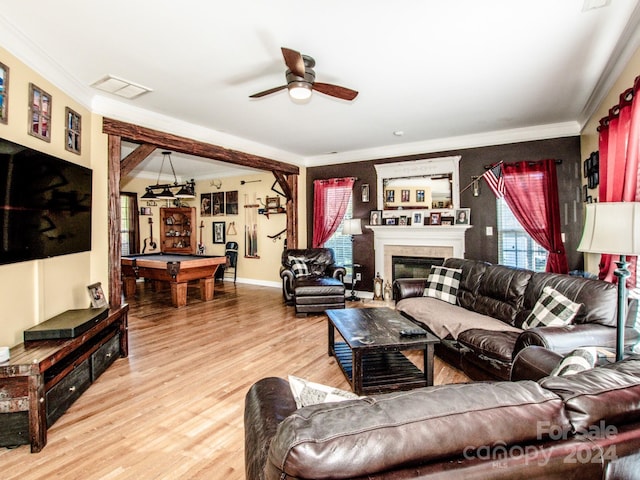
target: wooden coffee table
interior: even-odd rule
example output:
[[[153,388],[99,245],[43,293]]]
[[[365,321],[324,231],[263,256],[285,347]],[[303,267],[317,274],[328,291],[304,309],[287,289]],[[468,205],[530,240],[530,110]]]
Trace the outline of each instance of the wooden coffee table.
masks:
[[[440,341],[437,337],[429,333],[425,336],[413,337],[401,337],[399,331],[418,327],[393,309],[386,308],[350,308],[342,310],[327,310],[328,322],[328,354],[334,356],[355,393],[361,395],[401,390],[433,385],[433,367],[434,345]],[[403,355],[402,350],[424,350],[424,367],[422,371]],[[335,343],[335,329],[337,329],[344,341]]]

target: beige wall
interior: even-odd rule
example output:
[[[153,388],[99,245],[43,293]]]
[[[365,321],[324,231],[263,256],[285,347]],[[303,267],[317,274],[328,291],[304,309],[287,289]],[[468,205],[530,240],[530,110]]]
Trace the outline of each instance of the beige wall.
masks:
[[[237,276],[239,282],[276,286],[280,285],[279,271],[281,254],[284,244],[285,234],[275,241],[267,237],[286,229],[286,214],[256,215],[258,235],[258,254],[260,258],[245,258],[245,226],[249,220],[249,210],[244,205],[260,204],[260,200],[264,203],[267,196],[272,197],[277,195],[270,189],[276,178],[269,172],[258,174],[244,175],[236,177],[223,178],[219,191],[209,180],[195,182],[197,198],[191,200],[185,199],[181,202],[196,208],[197,227],[204,223],[202,235],[206,255],[224,255],[224,244],[214,244],[212,238],[213,222],[225,221],[226,241],[236,241],[239,245],[239,256]],[[200,216],[200,195],[205,193],[238,191],[238,215]],[[152,180],[134,178],[123,181],[121,191],[138,193],[139,208],[147,206],[147,202],[141,198],[146,186],[154,184]],[[167,205],[165,200],[155,200],[156,206],[151,206],[154,236],[159,235],[159,208]],[[140,216],[141,250],[145,238],[149,236],[148,216]],[[305,219],[301,217],[299,230],[300,236],[300,245],[306,244],[306,234]],[[306,212],[305,195],[300,195],[299,213]],[[303,170],[299,178],[299,189],[305,185],[305,178]],[[230,234],[228,230],[231,222],[235,224],[236,235]],[[200,229],[197,228],[197,239],[200,239]],[[281,196],[281,206],[285,199]],[[248,183],[241,184],[243,180]]]
[[[88,284],[99,281],[106,287],[108,278],[106,225],[107,221],[107,198],[106,141],[99,132],[101,121],[86,109],[0,47],[0,61],[10,68],[8,125],[0,124],[0,137],[93,169],[93,210],[92,251],[40,260],[0,266],[0,304],[2,311],[0,318],[0,345],[12,346],[22,341],[22,331],[68,309],[89,307],[89,297],[86,290]],[[52,96],[51,142],[46,142],[27,134],[28,116],[28,90],[30,81]],[[82,155],[77,155],[66,151],[64,147],[64,110],[67,105],[82,116]]]
[[[597,109],[585,125],[581,133],[581,154],[583,161],[593,152],[599,150],[598,141],[598,134],[597,129],[600,119],[607,116],[610,108],[619,103],[619,97],[622,92],[633,86],[635,78],[640,75],[640,49],[638,49],[632,57],[623,71],[618,78],[615,83]],[[585,254],[585,270],[597,274],[600,255],[592,254]],[[597,199],[598,188],[589,191],[593,198]],[[583,178],[583,186],[587,180]]]

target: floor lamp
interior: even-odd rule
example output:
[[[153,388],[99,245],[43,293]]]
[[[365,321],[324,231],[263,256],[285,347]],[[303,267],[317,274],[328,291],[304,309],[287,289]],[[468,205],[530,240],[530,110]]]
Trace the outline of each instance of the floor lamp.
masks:
[[[624,336],[626,319],[627,301],[626,279],[630,276],[626,255],[640,255],[640,202],[599,202],[585,205],[585,221],[583,235],[577,250],[586,253],[592,253],[620,255],[620,259],[616,262],[617,268],[614,273],[617,278],[618,286],[616,356],[616,361],[620,361],[623,357],[624,349]]]
[[[361,223],[361,219],[344,219],[343,226],[342,235],[351,235],[352,249],[352,286],[351,293],[350,297],[345,298],[346,301],[358,301],[361,299],[355,295],[355,291],[356,277],[354,258],[353,247],[354,236],[362,234]]]

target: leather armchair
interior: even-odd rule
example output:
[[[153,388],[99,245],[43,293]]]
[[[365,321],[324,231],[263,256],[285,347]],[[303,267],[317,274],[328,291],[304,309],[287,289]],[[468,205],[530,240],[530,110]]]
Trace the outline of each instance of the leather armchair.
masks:
[[[344,308],[344,285],[343,280],[346,270],[343,266],[336,265],[334,251],[329,248],[315,248],[311,249],[287,249],[283,251],[281,260],[280,277],[282,278],[283,298],[287,304],[296,306],[296,313],[321,312],[329,308]],[[308,274],[303,276],[296,275],[293,265],[294,258],[305,263]]]

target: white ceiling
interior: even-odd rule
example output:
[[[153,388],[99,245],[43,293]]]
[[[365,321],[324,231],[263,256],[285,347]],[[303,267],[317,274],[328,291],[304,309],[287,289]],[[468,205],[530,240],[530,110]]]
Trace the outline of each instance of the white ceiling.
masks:
[[[298,0],[212,0],[152,1],[0,0],[0,44],[91,110],[110,117],[287,162],[306,166],[577,134],[603,94],[640,43],[640,0],[407,0],[397,1],[367,0],[307,2]],[[316,81],[341,85],[361,92],[352,103],[315,93],[308,104],[293,104],[285,90],[260,99],[248,99],[251,94],[285,83],[282,45],[316,58]],[[110,74],[150,88],[152,92],[131,101],[98,91],[89,85]],[[173,154],[174,164],[180,178],[213,178],[230,174],[210,161]],[[161,155],[157,151],[153,161],[140,166],[157,175]],[[609,5],[584,12],[584,2]]]

